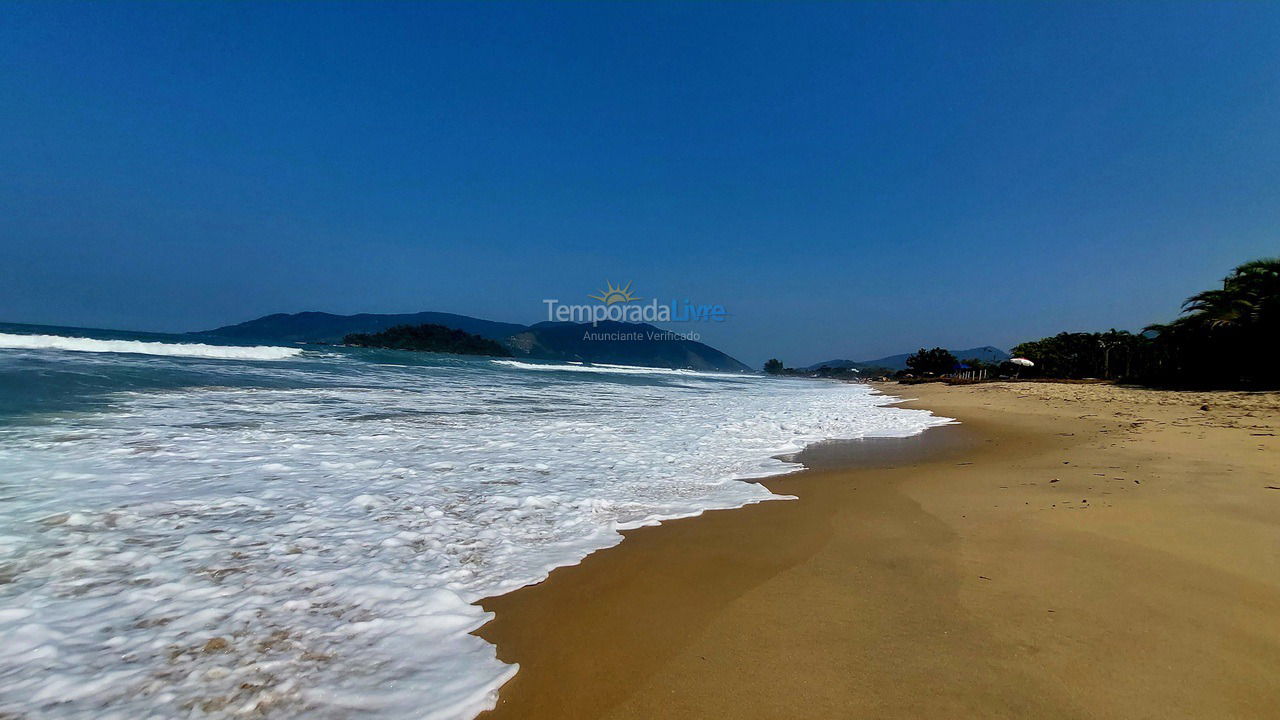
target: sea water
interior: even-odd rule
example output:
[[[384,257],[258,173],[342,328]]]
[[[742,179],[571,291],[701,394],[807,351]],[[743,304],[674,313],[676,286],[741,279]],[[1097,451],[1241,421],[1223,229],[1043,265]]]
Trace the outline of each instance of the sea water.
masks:
[[[340,347],[236,347],[172,336],[0,326],[0,715],[30,718],[153,718],[258,716],[272,718],[469,718],[494,704],[497,688],[517,671],[472,632],[490,618],[475,602],[543,579],[551,570],[621,541],[620,530],[781,497],[748,480],[796,470],[778,457],[825,439],[910,435],[948,421],[923,411],[892,408],[866,386],[821,381],[615,366],[568,365]]]

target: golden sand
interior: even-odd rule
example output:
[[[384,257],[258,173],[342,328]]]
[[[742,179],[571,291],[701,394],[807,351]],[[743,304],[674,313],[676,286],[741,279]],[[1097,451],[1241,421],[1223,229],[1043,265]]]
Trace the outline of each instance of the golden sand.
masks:
[[[963,421],[899,443],[871,443],[809,453],[808,464],[826,467],[764,481],[774,491],[798,497],[632,531],[621,545],[554,572],[547,581],[483,603],[498,617],[479,632],[521,670],[502,690],[498,708],[485,718],[940,718],[973,717],[1205,718],[1280,717],[1280,395],[1158,392],[1101,385],[1001,383],[961,387],[888,385],[885,392],[919,399],[910,403]]]

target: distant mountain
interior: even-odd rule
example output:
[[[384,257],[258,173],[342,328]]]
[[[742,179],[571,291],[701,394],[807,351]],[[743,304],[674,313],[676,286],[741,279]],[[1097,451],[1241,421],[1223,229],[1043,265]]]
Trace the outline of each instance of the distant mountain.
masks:
[[[799,368],[803,370],[817,370],[822,367],[828,367],[834,369],[857,368],[867,364],[847,359],[834,359]]]
[[[816,370],[825,365],[832,368],[847,368],[851,367],[860,369],[877,367],[898,370],[906,369],[906,359],[913,353],[905,353],[872,360],[856,361],[845,359],[837,359],[814,364],[802,369],[809,370]],[[997,363],[1007,360],[1011,357],[1007,352],[991,346],[983,346],[967,349],[950,351],[957,359],[962,360],[976,358],[984,362]]]
[[[509,339],[507,344],[514,354],[540,359],[720,371],[744,372],[752,369],[723,352],[699,342],[681,339],[662,329],[646,324],[603,321],[594,326],[587,324],[544,322],[536,324]]]
[[[545,322],[527,326],[446,313],[380,314],[336,315],[321,312],[305,312],[292,314],[274,314],[243,323],[192,334],[243,341],[281,343],[312,342],[341,343],[348,334],[378,333],[399,325],[438,325],[501,342],[514,356],[535,359],[737,372],[750,371],[749,367],[722,352],[702,343],[678,338],[653,325],[602,321],[599,325]]]
[[[374,314],[338,315],[321,312],[302,312],[290,314],[279,313],[244,322],[194,334],[233,339],[279,342],[308,342],[339,343],[346,335],[354,333],[377,333],[399,325],[414,325],[433,324],[459,330],[501,342],[527,328],[522,325],[498,322],[449,313],[427,312],[404,314]]]

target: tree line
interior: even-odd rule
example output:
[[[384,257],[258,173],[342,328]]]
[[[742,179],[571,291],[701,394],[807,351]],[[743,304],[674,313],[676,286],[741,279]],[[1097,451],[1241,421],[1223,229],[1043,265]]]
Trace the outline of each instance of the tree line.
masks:
[[[1280,387],[1280,365],[1276,353],[1280,346],[1280,258],[1265,258],[1238,265],[1223,279],[1220,287],[1194,294],[1183,303],[1181,315],[1170,323],[1152,324],[1138,333],[1114,330],[1103,333],[1065,333],[1016,345],[1011,352],[1036,362],[1033,374],[1058,378],[1105,378],[1151,385],[1179,387],[1240,388]]]
[[[921,349],[906,360],[908,370],[897,372],[896,376],[945,376],[962,369],[988,369],[993,375],[1071,379],[1098,378],[1157,386],[1212,388],[1280,388],[1280,258],[1264,258],[1238,265],[1222,281],[1221,286],[1192,295],[1184,303],[1179,317],[1168,323],[1150,325],[1137,333],[1114,329],[1103,332],[1066,332],[1013,346],[1012,355],[1028,359],[1036,364],[1031,368],[1020,368],[1009,363],[989,364],[975,358],[960,360],[944,348]],[[775,359],[766,363],[765,372],[772,374],[800,374]]]
[[[344,345],[361,347],[507,357],[512,355],[503,345],[493,340],[459,330],[436,324],[406,325],[395,326],[377,333],[354,333],[346,335],[343,340]]]

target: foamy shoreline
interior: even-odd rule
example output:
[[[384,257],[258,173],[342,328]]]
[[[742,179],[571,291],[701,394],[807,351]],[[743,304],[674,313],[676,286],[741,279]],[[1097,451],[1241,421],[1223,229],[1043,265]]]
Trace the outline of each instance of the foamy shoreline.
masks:
[[[778,498],[763,485],[743,481],[798,469],[776,458],[826,438],[910,434],[941,421],[925,412],[897,409],[862,386],[717,374],[560,366],[505,366],[482,360],[424,358],[414,366],[366,362],[359,350],[300,355],[291,363],[203,363],[194,358],[22,349],[20,373],[44,361],[50,378],[92,376],[98,388],[122,378],[109,403],[0,427],[0,462],[20,481],[3,519],[14,529],[0,548],[15,578],[1,589],[0,633],[10,651],[0,663],[0,711],[62,717],[136,717],[194,707],[216,715],[253,711],[269,716],[469,717],[485,709],[515,669],[495,659],[493,646],[470,633],[491,618],[475,602],[542,580],[552,571],[622,541],[621,531]]]
[[[1271,551],[1280,540],[1279,472],[1280,394],[1180,393],[1114,387],[1012,383],[962,387],[912,386],[908,406],[957,417],[962,424],[903,441],[911,452],[849,467],[836,464],[765,481],[773,491],[799,496],[794,503],[769,503],[630,533],[619,547],[558,571],[545,582],[483,603],[497,618],[478,632],[498,645],[499,657],[523,666],[484,720],[606,717],[623,720],[663,717],[808,718],[853,717],[1133,717],[1157,715],[1268,717],[1280,684],[1272,669],[1280,646],[1280,570]]]

